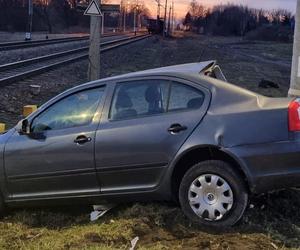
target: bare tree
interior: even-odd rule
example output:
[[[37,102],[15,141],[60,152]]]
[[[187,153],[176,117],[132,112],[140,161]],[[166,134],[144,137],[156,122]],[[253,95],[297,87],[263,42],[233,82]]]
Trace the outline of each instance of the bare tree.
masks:
[[[204,27],[205,32],[220,35],[230,35],[245,36],[248,32],[263,26],[270,25],[281,27],[282,26],[291,26],[293,18],[292,14],[289,11],[280,9],[279,10],[267,11],[255,9],[251,9],[246,6],[230,4],[214,6],[211,10],[207,9],[195,0],[192,0],[189,7],[189,10],[184,21],[185,25],[187,23],[187,19],[191,19],[191,25],[195,31],[199,31],[200,27]]]

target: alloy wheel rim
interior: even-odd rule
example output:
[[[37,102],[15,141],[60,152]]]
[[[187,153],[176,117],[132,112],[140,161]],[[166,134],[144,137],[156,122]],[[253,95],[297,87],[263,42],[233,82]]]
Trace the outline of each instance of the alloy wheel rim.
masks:
[[[189,187],[188,196],[189,203],[192,209],[196,215],[203,219],[210,221],[215,221],[220,220],[230,211],[232,207],[234,202],[232,189],[226,180],[219,176],[214,174],[205,174],[196,178]]]

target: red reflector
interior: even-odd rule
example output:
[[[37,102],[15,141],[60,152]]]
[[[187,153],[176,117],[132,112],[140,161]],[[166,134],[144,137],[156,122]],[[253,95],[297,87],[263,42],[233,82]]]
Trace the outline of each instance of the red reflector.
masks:
[[[289,104],[288,112],[289,122],[289,131],[293,132],[298,131],[300,131],[300,98],[298,98],[294,100]]]

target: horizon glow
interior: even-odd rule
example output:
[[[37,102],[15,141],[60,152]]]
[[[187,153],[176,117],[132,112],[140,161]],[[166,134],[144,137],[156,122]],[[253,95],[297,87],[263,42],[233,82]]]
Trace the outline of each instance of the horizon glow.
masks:
[[[264,9],[268,10],[277,9],[286,9],[294,13],[296,9],[296,0],[198,0],[198,3],[210,8],[214,6],[214,5],[231,3],[236,4],[246,5],[252,8]],[[187,12],[189,8],[189,4],[192,0],[174,0],[175,8],[175,18],[179,19],[183,18]],[[151,16],[156,16],[157,10],[157,5],[155,0],[139,0],[146,5],[151,12]],[[161,0],[161,4],[165,5],[165,0]],[[168,5],[172,3],[172,0],[168,0]],[[161,10],[161,16],[163,16],[163,10]]]

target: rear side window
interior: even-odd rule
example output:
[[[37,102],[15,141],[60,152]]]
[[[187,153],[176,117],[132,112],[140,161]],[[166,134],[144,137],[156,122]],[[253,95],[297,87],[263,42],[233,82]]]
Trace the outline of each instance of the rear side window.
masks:
[[[142,116],[147,116],[169,112],[190,110],[199,109],[203,104],[205,95],[202,91],[184,84],[165,80],[142,80],[140,81],[136,81],[117,84],[116,87],[109,115],[109,119],[114,120],[118,120],[136,118]]]
[[[169,85],[167,81],[155,80],[137,81],[130,83],[126,83],[118,84],[116,88],[110,113],[110,119],[116,120],[134,118],[140,116],[145,116],[157,114],[165,112],[167,107],[168,89]]]
[[[205,97],[203,92],[187,85],[177,83],[173,83],[171,87],[171,90],[169,102],[168,111],[173,111],[188,110],[197,109],[201,107],[204,101],[204,97]]]

